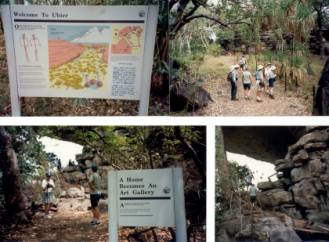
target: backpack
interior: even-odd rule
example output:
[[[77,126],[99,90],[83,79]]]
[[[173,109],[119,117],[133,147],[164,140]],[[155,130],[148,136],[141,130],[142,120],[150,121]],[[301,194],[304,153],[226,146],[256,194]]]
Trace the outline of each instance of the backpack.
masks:
[[[227,76],[227,81],[230,82],[231,82],[233,77],[232,72],[229,72]]]

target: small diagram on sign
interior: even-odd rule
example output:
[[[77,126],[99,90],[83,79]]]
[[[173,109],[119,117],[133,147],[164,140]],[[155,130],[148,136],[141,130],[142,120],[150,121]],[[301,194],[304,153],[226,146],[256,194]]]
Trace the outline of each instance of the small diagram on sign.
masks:
[[[49,65],[50,87],[55,88],[76,90],[87,89],[99,89],[103,87],[107,80],[108,72],[108,53],[110,38],[110,27],[106,26],[67,26],[53,25],[48,27],[48,41]]]
[[[41,47],[41,44],[39,39],[35,34],[31,34],[30,36],[23,32],[20,38],[20,48],[21,46],[24,50],[24,58],[26,63],[34,62],[38,62],[39,61],[38,52],[39,47]],[[30,59],[33,55],[34,59]],[[33,52],[33,54],[30,53]]]
[[[143,28],[139,26],[118,26],[113,28],[112,45],[112,53],[115,54],[132,54],[136,55],[140,53],[141,45],[141,37],[143,32]]]
[[[32,34],[30,41],[32,49],[33,47],[34,53],[34,57],[36,62],[40,61],[39,60],[38,55],[38,50],[40,46],[41,48],[41,44],[39,38],[34,34]]]

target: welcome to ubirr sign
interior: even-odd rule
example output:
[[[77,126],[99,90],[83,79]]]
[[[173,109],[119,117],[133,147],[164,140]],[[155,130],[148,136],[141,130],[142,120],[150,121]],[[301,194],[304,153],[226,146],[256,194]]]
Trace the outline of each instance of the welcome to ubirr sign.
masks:
[[[118,241],[118,226],[147,226],[170,227],[176,227],[176,235],[177,241],[183,242],[187,241],[186,234],[186,225],[184,195],[184,188],[182,172],[182,168],[169,168],[165,169],[134,170],[114,171],[110,171],[108,175],[109,201],[109,230],[110,242]]]
[[[115,99],[140,100],[139,115],[147,115],[149,99],[154,47],[158,14],[158,6],[87,6],[1,5],[1,14],[5,37],[10,84],[12,116],[20,116],[20,97],[58,97]]]

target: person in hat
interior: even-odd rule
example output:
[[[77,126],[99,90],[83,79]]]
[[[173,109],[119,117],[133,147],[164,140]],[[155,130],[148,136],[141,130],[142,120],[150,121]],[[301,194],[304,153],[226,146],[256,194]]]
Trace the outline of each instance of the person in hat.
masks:
[[[42,180],[42,184],[41,185],[43,192],[43,202],[45,210],[45,215],[47,218],[51,218],[51,215],[49,214],[51,206],[54,204],[55,197],[54,196],[53,190],[55,187],[54,181],[51,178],[52,173],[49,171],[47,172],[46,173],[46,178]]]
[[[264,75],[267,88],[268,87],[269,87],[269,73],[272,65],[271,63],[267,63],[264,69]],[[267,89],[269,90],[269,88]]]
[[[234,101],[238,100],[236,96],[237,96],[237,89],[238,73],[239,65],[234,65],[233,68],[233,70],[231,70],[230,78],[231,88],[231,100]]]
[[[98,168],[97,164],[93,163],[91,167],[92,173],[89,178],[89,181],[88,181],[90,189],[90,197],[91,207],[93,218],[91,222],[89,222],[93,225],[97,225],[100,224],[100,212],[98,206],[99,201],[101,196],[100,188],[101,180],[100,176],[98,173]]]
[[[259,65],[255,74],[257,90],[256,93],[256,99],[258,102],[262,102],[261,95],[264,90],[265,84],[264,82],[263,67],[262,65]]]
[[[276,68],[275,66],[271,66],[269,73],[269,92],[270,98],[274,99],[274,95],[273,90],[274,92],[273,88],[274,90],[274,84],[276,80],[276,76],[275,72]]]
[[[244,66],[244,69],[242,75],[242,80],[243,84],[244,94],[245,99],[250,99],[251,80],[251,76],[252,76],[247,66]]]

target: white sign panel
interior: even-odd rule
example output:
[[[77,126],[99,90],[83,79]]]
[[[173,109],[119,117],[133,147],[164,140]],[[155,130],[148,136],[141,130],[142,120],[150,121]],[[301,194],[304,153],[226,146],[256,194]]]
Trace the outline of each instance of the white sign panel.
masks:
[[[122,171],[118,171],[117,176],[118,210],[119,208],[118,221],[119,226],[160,226],[175,227],[174,211],[173,188],[172,169],[155,169],[153,170],[144,170]]]
[[[143,76],[144,44],[148,14],[148,6],[33,6],[11,5],[10,10],[16,65],[16,76],[18,87],[18,93],[20,97],[61,97],[94,98],[128,99],[139,100]]]

